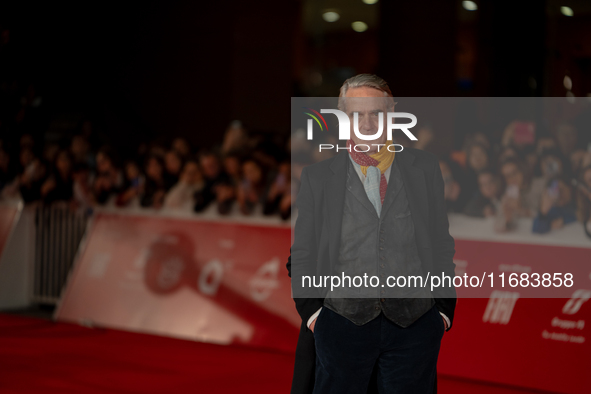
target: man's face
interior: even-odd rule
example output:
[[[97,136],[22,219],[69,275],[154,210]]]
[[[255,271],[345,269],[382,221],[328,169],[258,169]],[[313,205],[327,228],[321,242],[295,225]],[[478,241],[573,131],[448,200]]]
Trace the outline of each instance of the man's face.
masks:
[[[387,139],[386,126],[387,101],[386,97],[382,91],[373,88],[365,87],[351,88],[347,91],[345,105],[345,113],[350,117],[351,131],[351,137],[355,144],[360,144],[369,145],[370,150],[364,153],[371,154],[377,152],[378,146],[371,144],[385,144]],[[354,114],[358,113],[358,129],[361,135],[372,135],[376,133],[379,128],[380,117],[382,117],[382,122],[383,128],[382,133],[377,139],[371,140],[363,140],[358,138],[353,130],[354,126]],[[359,150],[365,150],[365,147]],[[384,149],[383,145],[380,149]]]

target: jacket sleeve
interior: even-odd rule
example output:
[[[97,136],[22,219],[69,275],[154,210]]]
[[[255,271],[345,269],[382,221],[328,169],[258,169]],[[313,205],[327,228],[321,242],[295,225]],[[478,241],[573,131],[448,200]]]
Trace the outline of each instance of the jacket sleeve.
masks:
[[[453,281],[455,274],[455,263],[452,261],[455,253],[455,242],[449,231],[449,225],[444,196],[444,186],[443,179],[439,165],[437,161],[435,161],[434,175],[433,180],[434,204],[434,239],[432,240],[433,246],[433,264],[435,271],[433,274],[441,275],[441,273],[452,278],[451,287],[440,287],[433,290],[434,299],[438,310],[447,316],[450,321],[449,330],[453,324],[454,313],[457,297]]]
[[[317,254],[317,238],[315,232],[315,221],[314,196],[310,181],[308,174],[308,168],[304,168],[302,172],[300,189],[296,201],[296,205],[298,210],[298,214],[294,230],[294,241],[290,251],[290,256],[287,263],[288,274],[292,279],[292,295],[298,312],[303,322],[307,322],[310,317],[323,305],[323,299],[317,291],[309,287],[305,288],[302,284],[302,277],[307,275],[311,277],[316,276]]]

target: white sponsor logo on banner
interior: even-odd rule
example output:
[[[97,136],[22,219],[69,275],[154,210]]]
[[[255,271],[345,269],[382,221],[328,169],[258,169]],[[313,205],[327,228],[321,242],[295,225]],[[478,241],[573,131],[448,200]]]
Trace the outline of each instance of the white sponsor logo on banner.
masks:
[[[572,315],[578,312],[583,304],[591,298],[591,290],[581,289],[577,289],[573,294],[571,298],[566,302],[562,310],[563,313]]]
[[[250,290],[252,298],[256,301],[261,302],[268,298],[276,288],[278,288],[279,283],[277,279],[280,267],[280,262],[278,258],[273,258],[272,260],[264,264],[259,268],[254,276],[250,281]]]
[[[503,324],[507,324],[511,317],[514,307],[519,296],[518,292],[495,291],[491,293],[483,318],[483,322]]]

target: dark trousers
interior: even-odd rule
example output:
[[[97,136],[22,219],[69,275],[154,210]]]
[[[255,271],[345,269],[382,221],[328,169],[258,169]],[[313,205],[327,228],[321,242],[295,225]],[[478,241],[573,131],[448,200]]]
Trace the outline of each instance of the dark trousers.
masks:
[[[342,316],[323,306],[314,328],[316,352],[316,362],[314,394],[326,394],[330,393],[341,394],[349,393],[356,394],[365,394],[375,365],[377,369],[377,384],[379,393],[396,394],[432,394],[435,389],[436,367],[441,341],[444,331],[444,322],[435,306],[407,328],[400,327],[385,317],[383,313],[369,323],[358,326]]]

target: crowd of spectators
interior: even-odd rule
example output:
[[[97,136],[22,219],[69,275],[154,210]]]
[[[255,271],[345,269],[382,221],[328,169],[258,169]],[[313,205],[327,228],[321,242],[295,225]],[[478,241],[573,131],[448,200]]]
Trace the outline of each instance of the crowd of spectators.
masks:
[[[284,219],[290,217],[301,169],[307,164],[327,158],[331,153],[315,152],[308,147],[304,138],[293,137],[285,147],[269,146],[262,138],[250,136],[239,121],[231,122],[220,146],[195,152],[185,138],[174,138],[167,144],[140,144],[137,150],[124,157],[109,146],[92,146],[92,125],[87,120],[78,132],[60,142],[45,143],[29,133],[22,133],[16,146],[10,147],[0,138],[0,199],[21,198],[26,202],[41,201],[47,203],[63,201],[76,208],[91,209],[96,206],[134,207],[183,212],[201,212],[210,209],[224,216],[231,213],[277,215]],[[535,123],[514,121],[507,126],[500,141],[493,141],[483,133],[468,134],[462,149],[441,157],[440,162],[448,211],[481,218],[493,218],[494,227],[497,232],[509,232],[515,228],[519,218],[533,218],[532,232],[545,233],[577,221],[583,223],[586,234],[591,237],[591,150],[582,143],[577,130],[569,125],[562,125],[553,133],[536,133]],[[425,150],[435,137],[431,129],[421,129],[416,147]],[[21,102],[25,110],[32,102],[25,97]],[[17,120],[25,120],[22,108],[17,113]]]
[[[234,121],[227,129],[221,146],[195,152],[185,138],[175,138],[168,144],[140,144],[137,151],[125,156],[108,146],[93,147],[88,136],[82,131],[58,142],[46,143],[36,140],[31,133],[21,135],[16,147],[9,148],[4,140],[0,139],[0,197],[4,199],[22,198],[25,203],[40,201],[46,203],[60,201],[68,203],[74,208],[91,209],[96,206],[132,207],[183,212],[201,212],[209,208],[223,215],[238,211],[245,215],[253,214],[278,215],[287,220],[291,213],[290,162],[284,148],[278,153],[276,147],[268,148],[261,137],[250,137],[239,121]],[[80,130],[89,130],[92,126],[85,126]]]
[[[29,68],[22,67],[22,55],[11,38],[10,29],[0,27],[0,199],[18,199],[28,203],[39,202],[47,204],[60,202],[76,209],[90,210],[98,206],[110,206],[130,209],[137,208],[186,212],[216,211],[220,214],[271,215],[287,219],[291,213],[291,172],[288,150],[280,136],[247,131],[239,121],[232,122],[227,129],[219,146],[195,147],[185,138],[156,139],[138,143],[136,147],[129,149],[130,143],[122,144],[112,133],[100,133],[101,124],[75,113],[65,122],[70,126],[60,127],[58,118],[72,109],[56,107],[55,92],[47,101],[43,95],[42,83]]]
[[[516,228],[519,218],[533,218],[531,231],[535,233],[546,233],[578,221],[582,223],[586,234],[591,238],[591,144],[587,147],[582,135],[571,125],[565,124],[558,126],[554,132],[537,133],[535,123],[514,121],[507,126],[500,141],[491,141],[484,133],[475,133],[467,136],[463,149],[440,159],[440,166],[444,181],[444,189],[448,210],[479,218],[492,218],[496,232],[508,232]]]
[[[238,120],[228,126],[220,146],[197,150],[184,138],[172,138],[164,143],[154,141],[140,144],[129,152],[110,146],[97,136],[94,123],[83,119],[79,127],[54,139],[47,139],[48,115],[42,95],[34,83],[21,83],[9,78],[0,80],[0,199],[22,199],[25,203],[62,201],[75,208],[88,209],[98,206],[107,206],[188,212],[216,211],[220,214],[277,215],[284,219],[290,217],[302,167],[327,158],[333,153],[314,151],[302,132],[294,134],[285,146],[248,132]],[[586,234],[591,237],[591,143],[588,135],[569,124],[563,124],[544,132],[532,122],[512,121],[498,140],[483,132],[467,133],[462,148],[439,158],[448,211],[483,218],[493,218],[495,231],[512,232],[521,218],[533,218],[532,232],[545,233],[577,221],[583,223]],[[418,129],[416,148],[429,150],[438,136],[430,127]],[[334,137],[326,134],[327,142],[338,144]],[[0,46],[4,57],[6,45]]]

